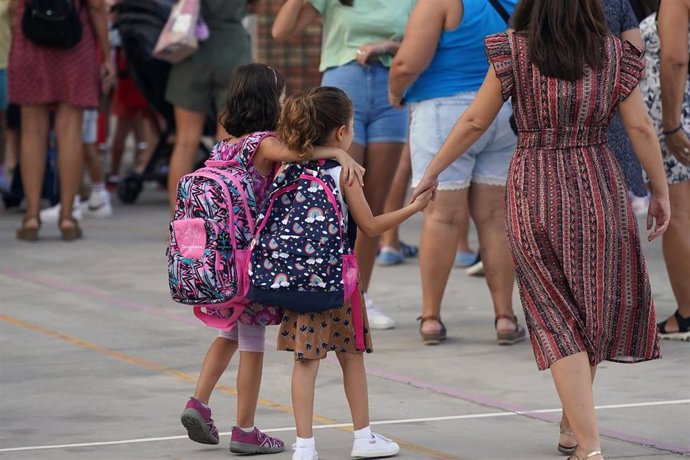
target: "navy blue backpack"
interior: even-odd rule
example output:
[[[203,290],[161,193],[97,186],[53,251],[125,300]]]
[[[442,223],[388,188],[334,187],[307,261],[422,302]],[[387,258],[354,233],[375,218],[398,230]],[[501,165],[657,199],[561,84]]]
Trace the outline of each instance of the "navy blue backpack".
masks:
[[[358,286],[358,266],[348,238],[347,217],[343,213],[339,188],[328,171],[338,166],[334,161],[315,161],[302,164],[290,164],[275,178],[251,248],[249,275],[250,284],[248,297],[258,303],[277,306],[298,312],[321,312],[343,305],[347,299],[351,299],[357,344],[364,348],[360,293]]]

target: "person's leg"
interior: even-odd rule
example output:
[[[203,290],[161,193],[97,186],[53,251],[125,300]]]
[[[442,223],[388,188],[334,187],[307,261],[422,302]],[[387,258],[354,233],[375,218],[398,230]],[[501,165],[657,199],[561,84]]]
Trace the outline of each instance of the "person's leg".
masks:
[[[676,184],[669,185],[669,189],[671,208],[671,217],[667,231],[663,234],[662,245],[665,262],[671,285],[677,304],[678,313],[684,318],[690,318],[690,283],[688,283],[688,275],[690,271],[690,179]],[[679,332],[679,326],[675,316],[671,315],[666,321],[665,328],[666,332]]]
[[[140,137],[136,144],[140,147],[146,146],[139,152],[134,169],[137,173],[142,174],[150,161],[157,146],[160,134],[155,114],[148,110],[146,110],[142,115],[141,122]]]
[[[412,173],[409,144],[405,144],[393,180],[384,208],[383,212],[388,213],[396,211],[404,206]],[[390,248],[396,250],[400,250],[400,245],[398,227],[395,227],[381,236],[381,244],[382,248]]]
[[[127,136],[134,129],[130,119],[124,116],[118,116],[116,119],[116,124],[111,148],[110,169],[109,174],[113,176],[119,176],[120,174],[121,164],[124,153]]]
[[[374,216],[382,214],[395,172],[395,167],[391,166],[400,163],[400,158],[404,144],[398,143],[370,143],[367,148],[364,159],[364,166],[366,170],[364,181],[364,194]],[[361,284],[364,292],[368,291],[375,260],[378,243],[378,238],[370,238],[359,231],[357,238],[355,250],[359,267]]]
[[[40,209],[41,192],[46,163],[46,156],[49,128],[49,110],[47,105],[25,105],[20,107],[21,115],[20,156],[22,181],[25,195],[26,207],[24,227],[34,229],[39,227],[38,217]]]
[[[473,182],[470,188],[469,198],[471,215],[477,229],[486,279],[493,301],[495,316],[498,320],[497,327],[498,332],[515,330],[515,323],[505,318],[514,316],[512,305],[512,296],[515,273],[505,227],[505,187],[475,183]]]
[[[170,208],[174,209],[177,191],[177,183],[182,176],[192,171],[194,166],[194,162],[202,132],[206,116],[205,112],[196,112],[184,109],[180,107],[175,107],[175,121],[177,129],[176,133],[175,144],[170,161],[168,177],[168,188]]]
[[[551,365],[552,376],[565,413],[577,441],[577,452],[580,456],[601,449],[593,398],[592,383],[593,374],[586,352],[582,352],[560,359]]]
[[[62,102],[58,107],[55,123],[58,153],[58,172],[60,179],[61,216],[59,224],[61,229],[68,229],[76,226],[75,222],[71,220],[74,198],[78,192],[81,181],[83,169],[83,152],[82,141],[83,109]]]
[[[424,223],[422,231],[420,246],[420,267],[422,291],[422,318],[437,318],[435,319],[425,319],[421,328],[422,335],[441,332],[442,327],[439,321],[441,305],[445,289],[453,264],[455,254],[453,250],[457,245],[459,222],[468,205],[468,189],[437,191],[436,199],[429,204],[424,213]]]
[[[315,360],[301,359],[294,362],[291,386],[292,404],[293,406],[297,437],[304,439],[309,439],[313,437],[313,430],[312,426],[313,416],[314,394],[316,378],[319,368],[320,360]]]
[[[241,428],[252,429],[255,424],[255,417],[262,377],[265,337],[265,326],[250,326],[238,322],[239,336],[240,357],[236,384],[238,393],[236,425]]]
[[[355,431],[369,426],[369,414],[367,381],[364,363],[363,354],[342,353],[338,352],[336,354],[342,370],[344,387],[351,413],[353,423],[353,427]]]
[[[220,378],[227,368],[232,357],[238,347],[238,342],[220,335],[214,341],[209,348],[205,356],[194,394],[195,399],[205,404],[209,403],[210,397],[213,390]]]
[[[577,441],[574,434],[569,420],[565,410],[563,410],[560,425],[559,448],[563,448],[562,452],[570,451],[572,452],[567,452],[571,454],[577,446]],[[590,366],[591,383],[593,384],[596,376],[597,366]]]

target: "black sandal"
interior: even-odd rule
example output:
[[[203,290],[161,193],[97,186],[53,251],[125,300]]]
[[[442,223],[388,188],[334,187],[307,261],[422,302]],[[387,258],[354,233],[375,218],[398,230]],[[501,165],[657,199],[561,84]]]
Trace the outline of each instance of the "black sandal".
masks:
[[[515,325],[515,330],[511,331],[497,331],[497,343],[500,345],[512,345],[526,339],[527,335],[525,328],[520,325],[516,316],[502,315],[498,315],[495,319],[495,329],[499,319],[506,319],[512,321]]]
[[[557,446],[557,450],[562,454],[572,456],[575,452],[577,448],[577,443],[572,446],[565,446],[559,442]],[[561,423],[560,428],[560,434],[570,437],[574,437],[574,433],[570,431],[565,430]]]
[[[678,331],[672,332],[666,331],[667,319],[657,324],[657,330],[658,334],[661,339],[673,340],[690,341],[690,317],[685,318],[679,314],[679,310],[676,310],[673,315],[676,320],[678,327]]]
[[[420,333],[424,345],[439,345],[441,341],[446,340],[447,336],[447,331],[445,326],[438,316],[429,315],[431,316],[421,316],[416,319],[420,322]],[[422,332],[422,326],[426,320],[434,320],[439,322],[442,328],[438,331],[432,332]]]

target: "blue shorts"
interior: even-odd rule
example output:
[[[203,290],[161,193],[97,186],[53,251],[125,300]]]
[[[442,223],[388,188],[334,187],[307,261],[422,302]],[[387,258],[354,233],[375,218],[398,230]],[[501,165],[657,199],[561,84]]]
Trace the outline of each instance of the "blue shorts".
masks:
[[[511,129],[509,121],[511,110],[510,103],[505,103],[491,126],[465,153],[440,174],[438,190],[459,190],[469,187],[471,182],[505,187],[510,163],[517,145],[517,138]],[[410,133],[410,141],[412,172],[412,187],[417,186],[425,171],[459,118],[475,99],[477,92],[464,92],[450,97],[436,98],[413,104],[411,110]]]
[[[352,101],[354,106],[354,143],[364,146],[374,143],[406,143],[408,134],[408,110],[404,108],[400,109],[392,107],[388,102],[388,69],[379,63],[362,66],[356,60],[347,64],[326,70],[322,79],[322,86],[332,86],[342,89]]]
[[[7,70],[3,68],[0,72],[0,111],[5,111],[8,106],[8,98],[7,75]]]

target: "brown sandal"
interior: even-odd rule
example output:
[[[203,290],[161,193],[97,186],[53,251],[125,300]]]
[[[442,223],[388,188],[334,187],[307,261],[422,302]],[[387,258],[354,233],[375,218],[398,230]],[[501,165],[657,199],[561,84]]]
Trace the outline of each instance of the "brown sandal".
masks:
[[[581,458],[578,455],[574,454],[570,457],[569,456],[568,460],[589,460],[593,458],[594,457],[599,456],[603,457],[602,451],[593,451],[586,455],[585,457]]]
[[[38,235],[41,225],[40,215],[28,215],[24,217],[22,222],[22,226],[16,230],[16,238],[20,240],[29,241],[38,241]],[[26,223],[32,219],[37,219],[38,225],[36,228],[26,227]]]
[[[497,331],[497,343],[500,345],[512,345],[516,343],[526,339],[527,335],[526,330],[519,324],[516,316],[502,315],[498,315],[495,319],[495,329],[499,319],[506,319],[512,321],[515,325],[515,331]]]
[[[60,217],[58,226],[62,236],[63,241],[73,241],[82,237],[82,231],[77,220],[70,216],[71,217]],[[74,225],[66,228],[62,224],[66,222],[70,222]]]
[[[417,318],[417,321],[420,321],[420,333],[424,345],[439,345],[441,341],[446,340],[447,336],[446,328],[444,324],[438,316],[431,315],[429,316],[421,316]],[[425,321],[434,320],[439,322],[442,328],[438,331],[432,332],[422,332],[422,327]]]

